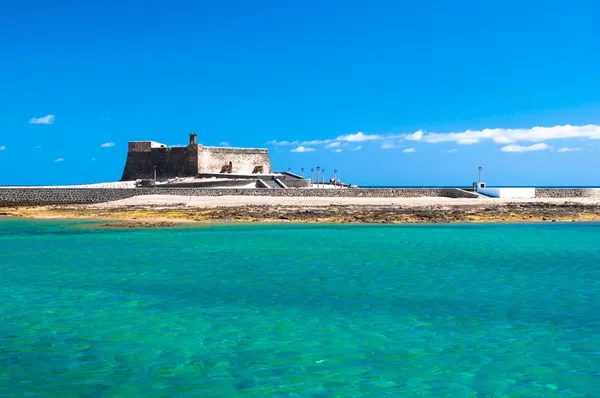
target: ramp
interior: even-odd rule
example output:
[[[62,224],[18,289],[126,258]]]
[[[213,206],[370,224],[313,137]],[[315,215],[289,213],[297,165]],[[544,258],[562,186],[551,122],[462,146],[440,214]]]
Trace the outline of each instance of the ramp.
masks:
[[[283,189],[283,187],[277,184],[276,181],[272,180],[267,180],[259,179],[257,183],[257,186],[261,188],[274,189]]]

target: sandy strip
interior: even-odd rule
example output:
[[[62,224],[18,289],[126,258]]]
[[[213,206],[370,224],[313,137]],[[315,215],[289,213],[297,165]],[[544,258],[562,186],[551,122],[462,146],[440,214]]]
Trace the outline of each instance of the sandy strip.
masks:
[[[520,222],[561,222],[600,221],[600,200],[595,198],[541,199],[457,199],[432,197],[402,198],[300,197],[238,196],[198,196],[144,195],[113,202],[91,205],[24,206],[2,209],[0,214],[17,217],[113,220],[121,222],[120,227],[130,228],[145,227],[163,227],[179,223],[282,223],[329,223],[344,224],[348,223],[391,224],[425,223]],[[110,223],[111,228],[115,227],[114,223]]]
[[[543,203],[561,205],[559,204],[571,203],[591,205],[600,205],[600,198],[572,198],[564,199],[546,198],[524,199],[469,199],[465,198],[458,199],[434,197],[403,198],[343,197],[282,197],[260,196],[187,196],[165,195],[142,195],[126,199],[110,202],[86,206],[90,208],[106,209],[111,208],[118,208],[126,206],[182,206],[194,208],[234,207],[247,206],[289,206],[293,207],[306,206],[310,207],[335,205],[346,206],[398,206],[415,207],[436,205],[441,206],[504,205],[508,203]]]

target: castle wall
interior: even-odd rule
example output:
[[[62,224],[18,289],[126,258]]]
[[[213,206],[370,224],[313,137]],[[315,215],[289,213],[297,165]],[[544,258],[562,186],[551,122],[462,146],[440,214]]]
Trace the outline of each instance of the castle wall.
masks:
[[[232,166],[231,173],[238,174],[252,174],[257,166],[262,166],[263,173],[272,173],[272,169],[267,149],[247,148],[209,147],[200,147],[198,157],[198,173],[221,173],[222,169],[231,162]]]
[[[128,143],[128,151],[131,152],[149,152],[154,148],[165,148],[166,146],[165,144],[157,143],[159,142],[149,141],[132,141]]]
[[[152,179],[154,173],[153,168],[156,166],[157,178],[168,178],[178,176],[187,176],[196,175],[198,172],[196,159],[198,151],[197,146],[183,147],[155,147],[147,150],[145,146],[140,145],[136,149],[144,149],[131,151],[131,146],[127,158],[126,163],[121,180],[125,181],[139,179]],[[134,143],[137,144],[145,144],[143,143]]]
[[[152,147],[151,142],[149,141],[136,141],[134,142],[129,142],[128,145],[128,151],[131,152],[150,152]]]
[[[137,141],[129,142],[127,159],[121,180],[151,179],[154,175],[154,167],[156,167],[157,178],[169,178],[181,176],[194,176],[200,174],[260,174],[273,173],[267,149],[249,148],[211,147],[196,144],[195,135],[190,135],[190,145],[183,147],[169,147],[161,143],[150,141]]]
[[[133,151],[128,152],[123,174],[122,173],[121,181],[127,181],[131,180],[153,178],[153,169],[151,153],[149,152]]]

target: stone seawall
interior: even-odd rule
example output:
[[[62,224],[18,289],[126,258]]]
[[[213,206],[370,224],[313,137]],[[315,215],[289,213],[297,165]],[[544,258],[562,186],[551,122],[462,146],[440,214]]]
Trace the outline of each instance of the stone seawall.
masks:
[[[536,198],[600,198],[600,188],[536,188],[535,195]]]
[[[408,198],[425,197],[473,198],[477,197],[472,193],[458,189],[446,188],[372,188],[338,189],[236,189],[184,188],[0,188],[0,206],[25,206],[71,204],[89,204],[113,201],[141,195],[217,196],[227,196],[231,195],[240,196],[320,197],[404,197]]]

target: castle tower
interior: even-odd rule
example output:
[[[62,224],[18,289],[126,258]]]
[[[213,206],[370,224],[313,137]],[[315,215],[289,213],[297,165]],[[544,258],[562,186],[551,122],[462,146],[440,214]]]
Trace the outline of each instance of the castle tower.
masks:
[[[190,146],[195,145],[197,145],[197,134],[194,132],[189,134],[189,144]]]

